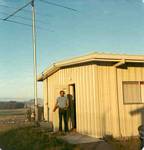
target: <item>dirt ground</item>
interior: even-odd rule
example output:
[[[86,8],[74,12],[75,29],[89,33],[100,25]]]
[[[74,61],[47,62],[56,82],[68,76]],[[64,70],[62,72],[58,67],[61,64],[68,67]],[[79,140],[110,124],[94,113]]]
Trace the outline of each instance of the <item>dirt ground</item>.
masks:
[[[87,143],[79,145],[78,144],[77,150],[116,150],[113,148],[114,147],[109,144],[103,141],[104,142],[100,141],[102,142],[91,143]]]
[[[140,150],[140,141],[139,137],[134,137],[119,139],[115,139],[111,137],[105,137],[104,139],[106,143],[110,145],[112,149],[113,150]]]
[[[140,150],[140,142],[138,138],[132,138],[134,139],[130,139],[124,140],[126,139],[120,140],[111,139],[106,141],[101,141],[93,143],[86,143],[78,145],[77,146],[75,150]]]
[[[58,136],[57,134],[57,137],[71,144],[76,145],[78,150],[95,150],[140,150],[140,141],[139,137],[132,137],[126,138],[116,139],[111,136],[106,136],[102,139],[95,139],[95,138],[84,135],[82,135],[78,133],[74,132],[69,132],[71,133],[62,136]]]

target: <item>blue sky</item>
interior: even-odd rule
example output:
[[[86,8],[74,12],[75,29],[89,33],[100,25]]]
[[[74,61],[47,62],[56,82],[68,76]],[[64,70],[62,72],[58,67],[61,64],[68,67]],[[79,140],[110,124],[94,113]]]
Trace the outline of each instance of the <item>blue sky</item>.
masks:
[[[36,3],[36,10],[37,26],[45,29],[37,28],[37,45],[38,73],[40,73],[48,66],[54,62],[63,59],[96,51],[101,52],[140,54],[144,54],[144,2],[141,0],[49,0],[49,1],[77,9],[79,12],[70,11],[59,7],[48,5],[37,0]],[[11,23],[0,21],[0,93],[0,97],[33,98],[33,57],[31,28]],[[0,0],[0,5],[5,5],[17,8],[25,3],[29,0]],[[8,14],[16,10],[0,6],[0,18],[7,16],[1,13],[3,12]],[[12,20],[19,21],[24,23],[31,24],[31,21],[18,18],[13,16]],[[31,12],[21,11],[18,15],[31,18]],[[39,88],[39,97],[42,97],[42,87],[40,83]],[[24,10],[31,10],[29,7]]]

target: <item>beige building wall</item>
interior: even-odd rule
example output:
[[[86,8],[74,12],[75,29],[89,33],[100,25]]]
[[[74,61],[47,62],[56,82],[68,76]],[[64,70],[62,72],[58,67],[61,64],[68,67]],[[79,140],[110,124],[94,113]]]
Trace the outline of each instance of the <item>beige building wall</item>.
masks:
[[[43,92],[44,106],[44,120],[48,121],[48,83],[46,78],[43,82]]]
[[[65,68],[61,69],[49,77],[44,82],[45,115],[44,113],[46,119],[48,114],[46,110],[46,103],[48,100],[49,112],[49,120],[54,122],[55,129],[58,129],[58,112],[53,113],[52,111],[55,103],[60,90],[64,90],[68,93],[68,85],[74,83],[76,88],[76,102],[77,124],[77,130],[78,132],[96,137],[101,137],[105,135],[113,135],[114,137],[125,136],[131,136],[138,135],[137,129],[139,125],[140,125],[142,121],[142,117],[141,113],[137,113],[133,115],[130,112],[134,111],[144,106],[144,104],[123,104],[123,98],[122,81],[133,81],[137,80],[144,81],[144,67],[140,66],[130,66],[125,69],[120,68],[116,68],[109,63],[101,63],[97,64],[93,64],[79,65]]]
[[[48,85],[48,102],[50,110],[49,113],[50,121],[53,121],[56,129],[58,128],[58,112],[53,113],[52,110],[54,106],[57,96],[59,95],[59,91],[62,89],[68,91],[68,85],[72,83],[74,83],[76,87],[76,101],[77,123],[77,131],[83,134],[86,134],[97,137],[101,137],[106,134],[112,134],[115,136],[119,136],[118,113],[117,107],[118,107],[116,99],[117,97],[116,92],[115,75],[115,71],[114,67],[109,66],[106,64],[104,65],[88,64],[86,65],[81,65],[62,69],[50,76],[47,81]],[[44,114],[47,115],[47,113]],[[47,116],[44,117],[47,118]]]
[[[144,81],[144,66],[143,64],[139,65],[134,64],[130,64],[124,69],[120,69],[120,67],[117,71],[118,77],[118,88],[119,94],[118,99],[119,103],[120,117],[120,122],[121,132],[122,136],[134,136],[138,135],[138,129],[139,125],[141,125],[144,118],[143,119],[144,115],[143,113],[144,111],[144,104],[124,104],[123,101],[123,94],[122,81]]]

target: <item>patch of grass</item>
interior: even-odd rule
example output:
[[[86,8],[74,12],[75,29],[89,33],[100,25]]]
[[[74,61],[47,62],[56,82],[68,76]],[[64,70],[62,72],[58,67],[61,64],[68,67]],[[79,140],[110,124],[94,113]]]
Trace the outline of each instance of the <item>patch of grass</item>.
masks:
[[[0,147],[4,150],[71,150],[75,147],[71,145],[62,141],[62,140],[55,138],[57,137],[42,131],[37,128],[31,127],[26,127],[24,128],[13,129],[11,130],[0,134]]]
[[[140,150],[140,141],[138,137],[132,137],[119,139],[115,139],[111,136],[105,136],[104,139],[108,144],[112,145],[115,150]]]
[[[73,145],[69,144],[58,138],[57,139],[58,134],[51,134],[49,133],[45,130],[40,128],[32,127],[25,127],[21,128],[18,128],[9,130],[4,132],[0,132],[0,147],[4,150],[89,150],[94,150],[96,149],[101,150],[98,143],[85,144],[79,145]],[[140,148],[140,140],[137,138],[117,139],[115,139],[111,136],[106,136],[104,139],[109,145],[113,147],[113,150],[139,150]],[[106,143],[104,142],[100,143],[102,144]]]

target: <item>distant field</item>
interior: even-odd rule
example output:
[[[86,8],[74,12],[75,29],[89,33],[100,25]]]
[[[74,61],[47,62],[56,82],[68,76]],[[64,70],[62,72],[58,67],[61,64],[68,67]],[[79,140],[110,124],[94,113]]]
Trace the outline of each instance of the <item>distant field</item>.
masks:
[[[0,117],[2,117],[6,115],[8,116],[11,115],[9,116],[14,115],[24,115],[26,113],[26,109],[5,109],[7,110],[4,109],[2,110],[0,110]]]
[[[26,116],[26,109],[5,109],[1,110],[0,108],[0,132],[3,131],[4,131],[8,130],[12,128],[16,128],[24,125],[25,124]]]

